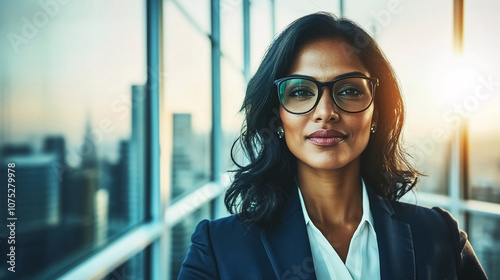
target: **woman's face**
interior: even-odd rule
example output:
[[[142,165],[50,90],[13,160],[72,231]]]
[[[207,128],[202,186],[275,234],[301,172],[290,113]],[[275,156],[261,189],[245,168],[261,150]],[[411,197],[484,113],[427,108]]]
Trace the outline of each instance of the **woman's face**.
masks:
[[[356,113],[348,113],[343,111],[336,106],[331,97],[331,91],[327,86],[320,89],[323,93],[316,107],[308,113],[300,115],[292,114],[280,106],[280,116],[283,124],[285,140],[289,149],[298,160],[298,167],[309,167],[315,169],[324,169],[328,170],[339,169],[351,163],[359,163],[360,155],[367,145],[370,135],[371,123],[377,121],[373,118],[374,112],[374,104],[372,103],[369,108],[362,112]],[[340,40],[326,39],[319,39],[307,43],[300,49],[289,74],[297,74],[309,76],[320,82],[332,81],[341,75],[353,72],[360,72],[369,77],[368,72],[359,59],[349,48],[347,44]]]

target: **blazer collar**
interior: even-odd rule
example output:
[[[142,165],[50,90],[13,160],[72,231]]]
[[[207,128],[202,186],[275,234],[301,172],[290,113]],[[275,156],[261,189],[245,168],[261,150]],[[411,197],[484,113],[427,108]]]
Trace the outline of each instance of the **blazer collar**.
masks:
[[[381,280],[396,279],[416,279],[413,241],[410,227],[407,223],[397,220],[395,216],[395,212],[389,200],[381,197],[370,187],[367,188],[374,222],[374,226],[377,237],[380,264]]]
[[[294,276],[299,279],[316,279],[311,250],[304,218],[301,208],[298,191],[291,191],[282,213],[282,218],[272,231],[261,230],[261,239],[272,266],[277,279],[290,279]],[[412,234],[408,224],[394,218],[395,213],[391,204],[388,200],[377,195],[373,189],[367,184],[367,188],[377,239],[379,252],[381,280],[398,279],[416,279]]]
[[[294,189],[290,192],[287,202],[284,207],[279,223],[270,231],[261,230],[261,239],[272,266],[277,279],[316,279],[315,272],[310,245],[304,218],[302,211],[298,194],[298,190]]]

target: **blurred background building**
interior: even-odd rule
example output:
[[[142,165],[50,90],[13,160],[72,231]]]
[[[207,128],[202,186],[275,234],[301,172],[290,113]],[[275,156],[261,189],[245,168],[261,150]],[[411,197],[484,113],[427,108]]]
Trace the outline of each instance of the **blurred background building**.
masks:
[[[0,279],[175,279],[189,247],[191,234],[200,220],[227,216],[222,199],[228,180],[225,172],[232,168],[229,151],[241,127],[242,115],[238,112],[244,96],[246,83],[255,71],[271,40],[292,21],[309,13],[326,11],[355,20],[374,37],[394,67],[402,86],[406,107],[405,144],[419,170],[428,175],[421,179],[416,191],[403,199],[426,206],[441,206],[452,212],[469,235],[472,244],[490,279],[500,279],[500,113],[500,54],[500,37],[496,36],[500,3],[490,0],[469,1],[353,0],[251,0],[25,0],[0,2],[0,162],[0,182],[7,182],[7,163],[16,163],[16,274],[6,270],[7,228],[0,225]],[[0,195],[0,222],[5,223],[7,216],[7,195]]]

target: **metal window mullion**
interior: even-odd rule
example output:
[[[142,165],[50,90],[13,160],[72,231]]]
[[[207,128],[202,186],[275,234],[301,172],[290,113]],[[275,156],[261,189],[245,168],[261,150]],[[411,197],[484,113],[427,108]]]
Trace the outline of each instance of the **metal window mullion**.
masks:
[[[147,178],[145,187],[148,195],[147,202],[148,212],[146,216],[146,220],[151,220],[155,223],[161,223],[163,213],[160,186],[160,171],[159,114],[159,82],[160,48],[159,32],[160,24],[161,0],[147,0],[147,67],[148,72],[147,79],[147,91],[146,98],[147,110],[146,137],[148,145],[146,151]],[[162,275],[167,273],[165,268],[162,264],[165,260],[161,245],[161,238],[151,244],[151,245],[146,251],[146,279],[163,279]],[[160,232],[159,237],[165,236],[165,232]]]
[[[221,56],[220,33],[220,0],[211,0],[211,8],[210,12],[211,16],[211,32],[210,36],[211,44],[211,49],[212,93],[212,112],[211,165],[212,172],[210,181],[219,182],[222,174],[222,165],[221,161],[222,145],[222,131],[221,108]],[[212,205],[212,216],[215,218],[221,216],[219,205],[223,202],[220,197],[215,199],[214,203]]]
[[[225,188],[217,182],[209,182],[170,205],[165,211],[164,223],[166,228],[170,228],[174,226],[179,222],[184,219],[196,210],[202,206],[219,197],[223,194]]]
[[[464,201],[461,205],[461,208],[468,213],[480,215],[487,215],[493,217],[500,218],[500,204],[496,203],[482,201],[474,200],[466,200],[468,201]]]
[[[492,216],[500,218],[500,204],[496,203],[476,200],[463,200],[459,199],[457,205],[457,212],[469,212],[473,214],[484,215]],[[436,206],[441,207],[446,209],[450,209],[451,204],[456,203],[449,197],[451,196],[422,192],[418,192],[416,200],[409,197],[403,197],[402,202],[412,203],[428,207],[432,207]]]
[[[272,37],[274,38],[276,35],[276,5],[275,0],[270,0],[271,2],[271,25]]]
[[[456,166],[458,183],[457,185],[451,184],[449,189],[455,191],[454,198],[452,199],[456,200],[457,193],[461,201],[454,201],[454,203],[460,204],[469,199],[468,164],[468,137],[467,132],[468,122],[467,118],[462,118],[458,131],[454,134],[456,138],[452,140],[455,144],[452,148],[456,154],[455,161],[451,164]],[[453,0],[453,51],[456,57],[460,58],[463,54],[464,6],[464,0]],[[469,213],[466,211],[459,214],[463,214],[462,224],[467,232],[469,229]],[[454,190],[454,189],[458,188],[458,190]]]
[[[118,267],[142,251],[149,245],[157,239],[163,230],[163,223],[156,221],[141,225],[137,228],[130,231],[126,234],[108,245],[97,253],[85,260],[79,263],[78,265],[62,275],[58,279],[62,280],[85,279],[102,279]]]
[[[459,206],[461,202],[461,194],[460,194],[462,187],[461,188],[462,183],[460,157],[460,134],[458,129],[453,132],[450,145],[451,151],[450,150],[449,164],[448,193],[450,200],[449,210],[453,216],[461,222],[460,214],[461,214]]]
[[[250,78],[251,58],[250,53],[251,53],[250,48],[250,39],[251,41],[250,34],[250,0],[243,0],[243,56],[243,73],[245,82],[247,85]]]

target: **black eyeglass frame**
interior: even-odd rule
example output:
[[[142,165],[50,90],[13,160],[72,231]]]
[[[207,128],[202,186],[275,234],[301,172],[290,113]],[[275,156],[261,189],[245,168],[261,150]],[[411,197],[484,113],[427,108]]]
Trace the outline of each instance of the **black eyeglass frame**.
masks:
[[[287,112],[298,115],[302,114],[306,114],[313,110],[318,104],[323,92],[321,89],[326,86],[332,89],[335,83],[342,80],[353,78],[362,78],[368,80],[372,86],[372,91],[370,103],[364,109],[357,111],[348,111],[340,107],[333,95],[333,90],[330,95],[335,105],[341,110],[348,113],[359,113],[364,111],[369,108],[373,101],[375,97],[375,90],[378,85],[379,87],[379,79],[377,78],[358,75],[348,76],[341,77],[331,81],[325,82],[320,82],[308,76],[296,75],[292,76],[286,77],[273,81],[277,88],[278,99],[281,105]],[[317,85],[318,91],[318,95],[316,100],[313,106],[308,110],[304,112],[298,112],[300,113],[293,112],[286,108],[284,105],[280,95],[280,86],[282,82],[292,79],[304,79],[312,82]]]

